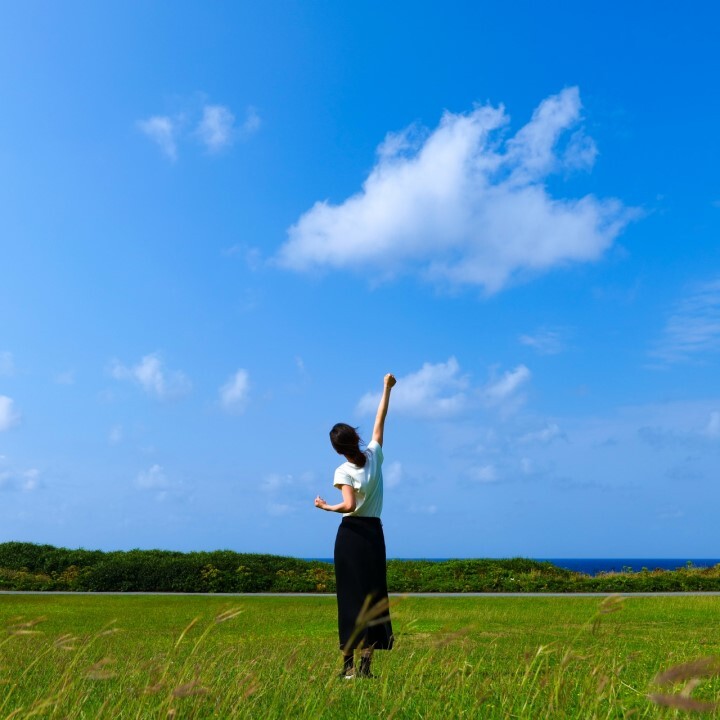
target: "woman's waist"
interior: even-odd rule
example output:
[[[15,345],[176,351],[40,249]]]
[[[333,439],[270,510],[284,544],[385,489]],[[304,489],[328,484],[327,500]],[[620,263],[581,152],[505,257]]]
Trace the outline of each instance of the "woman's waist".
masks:
[[[382,526],[381,519],[382,518],[374,516],[352,515],[345,515],[342,520],[342,524],[347,525]]]

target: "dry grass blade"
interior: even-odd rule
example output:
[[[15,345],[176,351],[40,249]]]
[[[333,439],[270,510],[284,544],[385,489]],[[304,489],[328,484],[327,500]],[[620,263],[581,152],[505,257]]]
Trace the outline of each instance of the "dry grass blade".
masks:
[[[604,614],[609,614],[623,609],[625,600],[624,596],[618,595],[610,595],[601,602],[599,608],[599,613]]]
[[[108,668],[107,666],[112,664],[113,660],[109,658],[103,658],[89,668],[86,673],[86,678],[94,680],[107,680],[116,676],[116,673]]]
[[[113,635],[114,635],[119,633],[123,631],[119,628],[109,628],[107,629],[102,631],[98,633],[97,637],[101,637]]]
[[[41,630],[34,630],[35,626],[45,621],[46,617],[41,617],[31,620],[22,622],[18,622],[7,627],[8,635],[12,636],[29,635],[34,635],[41,634]]]
[[[55,648],[61,649],[67,651],[73,651],[77,649],[76,643],[77,643],[79,639],[71,634],[62,635],[55,640],[53,644]]]
[[[216,623],[220,623],[225,622],[234,618],[244,612],[244,610],[240,608],[234,608],[225,611],[216,616],[215,621]]]
[[[185,628],[181,633],[177,640],[175,644],[176,649],[182,642],[187,633],[200,621],[200,617],[195,617]]]
[[[656,684],[661,685],[672,684],[686,681],[693,678],[712,677],[720,674],[720,657],[714,656],[708,656],[685,663],[674,666],[658,674],[653,681]]]
[[[649,694],[649,699],[657,705],[693,712],[711,712],[716,709],[717,703],[708,702],[699,700],[679,694]]]
[[[201,685],[199,681],[196,679],[190,682],[180,685],[172,691],[172,696],[178,698],[199,695],[203,695],[208,693],[207,689]]]
[[[454,644],[470,634],[474,628],[468,627],[457,630],[448,632],[441,634],[436,638],[432,640],[432,646],[435,648],[443,648]]]
[[[47,620],[46,616],[42,616],[32,620],[21,622],[17,622],[9,626],[10,631],[17,629],[29,629]],[[19,620],[22,618],[16,618]]]
[[[143,694],[150,695],[158,693],[166,687],[166,684],[161,681],[154,684],[146,686],[143,691]]]
[[[368,628],[377,625],[384,624],[389,618],[389,613],[390,603],[387,597],[382,598],[373,604],[371,595],[368,595],[365,600],[357,618],[353,634],[348,641],[344,649],[346,651],[353,646],[356,639],[359,636]]]

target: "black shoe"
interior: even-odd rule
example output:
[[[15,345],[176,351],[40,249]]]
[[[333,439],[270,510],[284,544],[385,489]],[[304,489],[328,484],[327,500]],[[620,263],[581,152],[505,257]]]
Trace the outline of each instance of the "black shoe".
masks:
[[[362,658],[359,665],[357,672],[358,677],[365,678],[376,678],[370,671],[370,662],[364,658]]]

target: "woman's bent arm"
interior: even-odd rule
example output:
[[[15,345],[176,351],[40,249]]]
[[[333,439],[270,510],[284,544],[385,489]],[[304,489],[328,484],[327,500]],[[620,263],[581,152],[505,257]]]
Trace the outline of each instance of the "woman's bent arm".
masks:
[[[390,394],[392,387],[397,383],[395,378],[391,373],[384,376],[384,383],[383,390],[376,417],[373,433],[373,438],[378,444],[383,445],[384,431],[384,426],[389,404]]]
[[[354,491],[352,486],[348,485],[342,485],[341,489],[343,497],[343,502],[336,505],[330,505],[319,496],[315,500],[315,506],[321,509],[334,512],[346,513],[353,512],[356,507],[356,500]]]

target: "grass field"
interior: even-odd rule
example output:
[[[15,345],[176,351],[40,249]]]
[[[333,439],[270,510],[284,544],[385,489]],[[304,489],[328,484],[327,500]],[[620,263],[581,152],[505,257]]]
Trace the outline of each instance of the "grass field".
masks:
[[[634,718],[686,716],[678,707],[705,709],[710,717],[720,715],[711,707],[720,696],[717,665],[709,660],[672,670],[675,682],[654,682],[659,671],[720,653],[719,597],[648,597],[604,600],[582,597],[393,598],[392,616],[397,640],[394,651],[376,654],[373,679],[339,680],[339,654],[336,650],[335,601],[333,597],[81,596],[0,596],[0,718],[361,718]],[[647,698],[657,694],[662,705]]]

